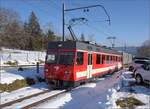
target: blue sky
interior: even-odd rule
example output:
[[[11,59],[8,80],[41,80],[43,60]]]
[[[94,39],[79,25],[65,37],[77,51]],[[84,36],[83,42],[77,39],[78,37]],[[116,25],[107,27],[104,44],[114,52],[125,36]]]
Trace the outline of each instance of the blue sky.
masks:
[[[110,46],[110,42],[107,39],[108,36],[113,36],[117,37],[116,42],[116,46],[124,46],[125,44],[128,46],[139,46],[146,40],[150,37],[150,0],[0,0],[0,7],[13,9],[14,10],[19,14],[22,20],[23,21],[27,21],[31,11],[34,11],[38,18],[42,28],[45,29],[50,25],[54,31],[56,33],[60,35],[62,34],[62,9],[62,2],[64,2],[67,9],[72,8],[86,6],[91,5],[100,4],[104,6],[108,12],[111,18],[111,24],[109,27],[108,22],[103,21],[108,19],[101,8],[93,8],[88,11],[90,12],[83,12],[83,10],[68,12],[65,13],[66,18],[65,16],[66,25],[70,19],[75,18],[83,17],[87,19],[89,19],[88,20],[87,24],[83,24],[77,25],[74,26],[73,29],[76,35],[79,36],[83,33],[85,35],[86,39],[90,38],[92,36],[94,40],[98,43]],[[69,34],[67,28],[66,31],[66,35],[68,35]]]

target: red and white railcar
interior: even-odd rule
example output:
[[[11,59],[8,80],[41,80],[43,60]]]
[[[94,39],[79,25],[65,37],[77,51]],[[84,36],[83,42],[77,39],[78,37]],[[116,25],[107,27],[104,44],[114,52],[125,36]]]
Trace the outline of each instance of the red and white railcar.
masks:
[[[104,48],[97,45],[92,44],[83,42],[73,41],[58,41],[54,42],[49,43],[46,57],[45,66],[45,78],[47,83],[53,85],[51,86],[60,87],[71,87],[80,85],[82,83],[101,75],[109,73],[112,73],[113,71],[121,69],[122,65],[122,54],[114,50]]]

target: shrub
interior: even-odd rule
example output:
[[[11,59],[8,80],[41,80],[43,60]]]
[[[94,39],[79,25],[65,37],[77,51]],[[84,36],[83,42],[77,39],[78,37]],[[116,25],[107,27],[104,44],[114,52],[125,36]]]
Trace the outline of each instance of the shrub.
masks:
[[[6,91],[7,89],[7,84],[1,84],[0,82],[0,90],[2,91]]]
[[[35,84],[35,80],[32,78],[26,78],[26,81],[28,85],[32,85]]]
[[[18,63],[15,59],[15,61],[8,61],[3,64],[7,64],[13,66],[19,65],[18,64]]]
[[[36,79],[37,77],[38,82],[45,82],[45,79],[41,77],[37,76]]]
[[[13,82],[14,83],[8,84],[1,84],[0,82],[0,90],[3,91],[8,91],[8,92],[19,89],[20,88],[28,86],[35,84],[35,80],[31,78],[25,78],[27,79],[20,80],[18,79]]]

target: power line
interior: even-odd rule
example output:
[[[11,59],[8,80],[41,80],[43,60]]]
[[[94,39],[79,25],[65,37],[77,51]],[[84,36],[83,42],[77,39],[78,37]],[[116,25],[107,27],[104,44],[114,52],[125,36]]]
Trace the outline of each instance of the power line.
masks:
[[[99,32],[109,37],[112,37],[114,35],[111,35],[100,30],[94,26],[89,24],[90,23],[86,23],[86,26],[98,31]]]

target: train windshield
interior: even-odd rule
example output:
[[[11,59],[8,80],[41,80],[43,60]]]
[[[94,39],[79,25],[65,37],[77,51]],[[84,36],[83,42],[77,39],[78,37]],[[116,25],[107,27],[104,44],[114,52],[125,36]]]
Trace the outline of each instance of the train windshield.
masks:
[[[57,62],[57,54],[55,53],[51,53],[47,55],[46,59],[46,63],[51,64],[56,64]]]
[[[61,52],[60,54],[59,52],[58,64],[67,65],[73,65],[74,60],[75,56],[75,53],[71,52]]]
[[[47,64],[55,64],[68,65],[73,65],[74,60],[75,56],[75,53],[71,52],[61,52],[57,53],[51,53],[47,54],[46,61]]]

